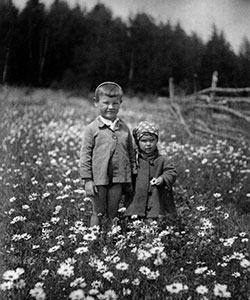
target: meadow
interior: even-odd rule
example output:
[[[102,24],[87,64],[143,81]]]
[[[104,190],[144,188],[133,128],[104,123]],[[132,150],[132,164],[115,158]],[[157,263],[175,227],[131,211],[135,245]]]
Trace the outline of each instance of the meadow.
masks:
[[[46,300],[80,299],[93,300],[139,299],[152,300],[204,300],[230,298],[236,300],[250,300],[250,246],[249,242],[250,228],[250,146],[247,140],[233,141],[205,137],[198,142],[190,140],[180,126],[169,122],[166,103],[149,102],[126,98],[121,108],[120,115],[132,129],[139,121],[146,119],[158,122],[161,130],[160,151],[170,157],[178,169],[178,179],[174,187],[174,193],[178,209],[178,219],[160,223],[153,221],[143,222],[137,219],[127,222],[122,216],[123,209],[122,204],[115,225],[108,231],[88,227],[91,210],[90,199],[86,196],[78,171],[79,154],[83,127],[96,117],[94,107],[88,99],[67,96],[64,92],[18,90],[0,87],[1,128],[0,168],[1,206],[0,299],[21,300],[27,299]]]

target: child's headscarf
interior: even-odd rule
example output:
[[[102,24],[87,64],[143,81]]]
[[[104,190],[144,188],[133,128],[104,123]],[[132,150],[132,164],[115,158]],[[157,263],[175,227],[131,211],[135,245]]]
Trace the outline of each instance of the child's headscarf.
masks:
[[[148,133],[153,134],[157,137],[158,140],[159,136],[159,129],[157,125],[153,123],[149,123],[148,121],[141,121],[137,127],[133,129],[133,136],[135,140],[135,141],[137,145],[139,141],[142,136]]]

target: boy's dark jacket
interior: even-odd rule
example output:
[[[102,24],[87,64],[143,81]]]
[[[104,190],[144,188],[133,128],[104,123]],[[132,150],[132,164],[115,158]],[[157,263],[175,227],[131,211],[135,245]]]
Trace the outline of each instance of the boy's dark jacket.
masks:
[[[134,196],[132,201],[125,212],[125,216],[129,216],[136,215],[142,217],[152,218],[156,218],[160,216],[165,216],[169,214],[176,215],[176,208],[173,197],[172,186],[176,179],[177,173],[175,168],[169,161],[167,157],[159,154],[157,149],[154,154],[150,157],[143,157],[140,153],[138,159],[138,173],[135,182],[135,191]],[[153,177],[156,178],[160,176],[164,177],[162,186],[150,185],[150,181]]]

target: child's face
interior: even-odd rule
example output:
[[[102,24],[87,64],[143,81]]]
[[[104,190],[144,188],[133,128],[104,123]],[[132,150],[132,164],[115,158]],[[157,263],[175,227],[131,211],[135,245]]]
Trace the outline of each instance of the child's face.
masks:
[[[95,101],[95,105],[99,111],[100,115],[105,118],[112,121],[115,120],[116,117],[119,111],[121,102],[121,98],[120,96],[116,97],[109,97],[105,95],[101,95],[103,96],[100,96],[99,101]]]
[[[146,154],[150,154],[154,152],[156,149],[158,140],[156,136],[153,134],[146,134],[142,136],[139,141],[139,147],[142,152]]]

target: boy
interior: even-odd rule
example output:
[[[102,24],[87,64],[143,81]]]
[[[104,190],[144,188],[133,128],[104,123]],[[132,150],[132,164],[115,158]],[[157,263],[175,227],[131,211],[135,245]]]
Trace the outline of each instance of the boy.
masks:
[[[86,194],[92,198],[93,210],[90,222],[90,226],[101,225],[101,220],[104,215],[111,221],[116,217],[118,210],[124,184],[131,183],[131,177],[132,173],[136,173],[136,166],[134,149],[132,136],[128,127],[117,115],[119,111],[123,93],[121,87],[114,82],[102,82],[96,89],[94,99],[94,104],[98,111],[99,115],[95,120],[86,127],[83,138],[82,143],[80,159],[80,174],[85,183]]]
[[[154,124],[145,121],[140,123],[133,131],[133,135],[138,149],[138,172],[135,185],[135,193],[131,203],[129,205],[124,214],[126,216],[130,216],[135,215],[144,218],[160,218],[169,215],[176,217],[177,214],[172,191],[172,186],[176,180],[177,172],[166,156],[160,155],[157,146],[159,135],[158,127]]]

